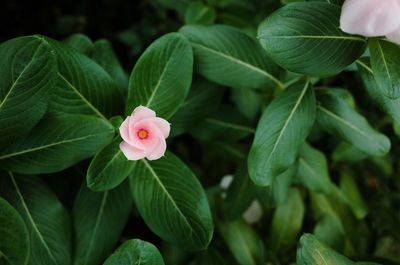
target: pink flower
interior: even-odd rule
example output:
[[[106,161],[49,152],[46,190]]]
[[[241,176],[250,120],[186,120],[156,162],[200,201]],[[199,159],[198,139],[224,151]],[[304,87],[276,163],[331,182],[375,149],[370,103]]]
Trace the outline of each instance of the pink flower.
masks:
[[[131,116],[128,116],[119,128],[120,134],[123,140],[120,144],[120,148],[128,160],[138,160],[144,158],[151,160],[156,160],[163,156],[166,150],[166,143],[165,139],[169,136],[170,128],[170,124],[164,119],[157,117],[155,111],[143,106],[138,106],[133,112]]]
[[[369,37],[385,36],[392,41],[400,44],[400,0],[346,0],[343,5],[340,20],[340,27],[344,32],[361,35]]]

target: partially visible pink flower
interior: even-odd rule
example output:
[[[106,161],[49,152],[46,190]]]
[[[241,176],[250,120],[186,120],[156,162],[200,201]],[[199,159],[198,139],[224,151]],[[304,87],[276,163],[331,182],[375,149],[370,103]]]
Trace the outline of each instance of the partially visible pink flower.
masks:
[[[340,20],[340,28],[345,32],[352,34],[356,34],[369,37],[385,36],[392,41],[400,44],[400,0],[346,0],[343,5]]]
[[[123,140],[120,144],[120,148],[128,160],[139,160],[145,158],[152,160],[160,159],[164,154],[166,150],[166,143],[165,139],[169,136],[170,130],[170,124],[164,119],[157,117],[154,111],[144,106],[140,106],[135,109],[131,115],[126,118],[119,128],[120,134]]]

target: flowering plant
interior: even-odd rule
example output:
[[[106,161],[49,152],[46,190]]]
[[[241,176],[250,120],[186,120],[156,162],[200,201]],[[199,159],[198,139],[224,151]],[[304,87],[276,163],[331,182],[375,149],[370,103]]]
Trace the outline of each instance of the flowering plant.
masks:
[[[110,36],[118,55],[108,40],[93,40],[82,34],[72,34],[62,41],[43,35],[30,35],[4,40],[0,45],[0,264],[21,265],[91,265],[104,264],[187,265],[235,264],[244,265],[287,264],[311,265],[396,264],[400,262],[399,206],[400,174],[399,156],[400,115],[400,0],[325,0],[316,1],[282,0],[214,0],[194,1],[159,0],[155,1],[121,1],[141,9],[125,31],[104,30],[102,36]],[[101,23],[94,32],[87,30],[89,37],[97,36],[106,23]],[[62,27],[57,23],[56,37],[62,36]]]

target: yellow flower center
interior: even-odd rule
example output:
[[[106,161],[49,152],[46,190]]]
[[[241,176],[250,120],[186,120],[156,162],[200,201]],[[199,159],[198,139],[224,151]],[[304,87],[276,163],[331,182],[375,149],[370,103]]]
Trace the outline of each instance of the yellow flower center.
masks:
[[[139,138],[140,139],[145,139],[147,138],[149,134],[147,130],[143,129],[139,129],[137,133],[137,135]]]

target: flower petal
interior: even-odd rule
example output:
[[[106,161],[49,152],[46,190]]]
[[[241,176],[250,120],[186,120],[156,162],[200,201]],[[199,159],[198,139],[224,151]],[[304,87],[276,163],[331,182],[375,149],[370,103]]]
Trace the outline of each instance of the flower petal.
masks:
[[[343,5],[340,20],[340,28],[345,32],[353,34],[357,34],[369,37],[374,36],[382,36],[392,32],[400,26],[400,0],[346,0]]]
[[[156,113],[152,110],[144,106],[139,106],[135,108],[131,115],[134,120],[135,121],[147,118],[156,117]]]
[[[130,141],[129,128],[129,124],[130,116],[128,116],[123,122],[119,128],[119,131],[121,136],[124,141],[128,142]]]
[[[147,159],[150,160],[155,160],[161,158],[164,154],[166,150],[166,143],[165,139],[159,139],[158,145],[157,145],[153,151],[146,156]]]
[[[388,34],[386,36],[389,40],[395,43],[400,45],[400,28],[395,31]]]
[[[145,156],[146,158],[147,152],[144,150],[142,150],[134,147],[128,144],[127,142],[123,141],[120,144],[120,148],[128,160],[139,160],[144,158]]]
[[[169,136],[170,130],[170,123],[164,119],[163,118],[155,117],[156,118],[152,118],[148,119],[151,120],[158,128],[162,133],[164,136],[164,138],[167,138]]]
[[[133,128],[132,131],[136,131],[141,128],[147,130],[149,134],[149,138],[164,138],[164,134],[163,133],[153,120],[155,118],[151,118],[149,119],[144,119],[136,123]]]

